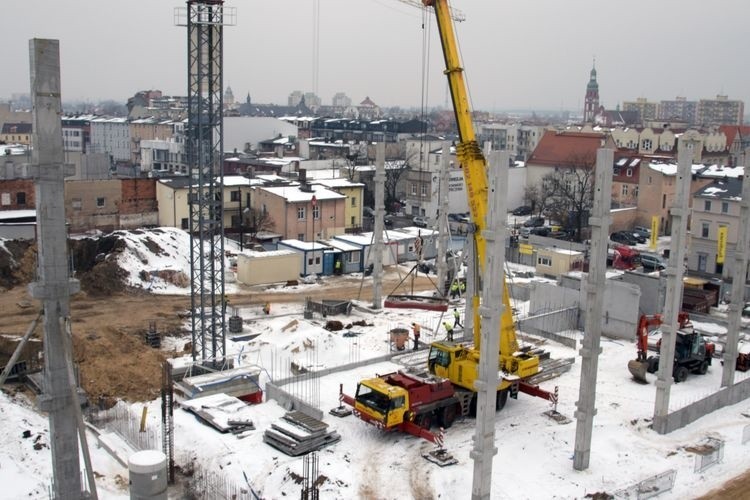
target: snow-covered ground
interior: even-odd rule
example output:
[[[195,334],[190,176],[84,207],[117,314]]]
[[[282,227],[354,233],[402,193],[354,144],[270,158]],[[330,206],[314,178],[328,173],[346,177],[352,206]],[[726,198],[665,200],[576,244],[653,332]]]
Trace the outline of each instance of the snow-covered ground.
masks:
[[[576,357],[572,370],[541,385],[547,391],[559,386],[559,411],[573,420],[562,426],[542,414],[551,408],[547,401],[522,394],[497,414],[495,430],[498,452],[493,463],[492,498],[565,499],[601,492],[611,493],[668,470],[676,470],[675,489],[659,498],[695,498],[750,468],[750,456],[741,441],[750,420],[750,402],[742,402],[715,412],[669,435],[662,436],[649,429],[655,398],[655,376],[649,375],[650,385],[635,384],[626,366],[636,353],[634,342],[602,340],[590,465],[586,471],[574,471],[572,458],[576,429],[574,414],[579,389],[580,359],[577,351],[549,341],[543,345],[554,358]],[[367,498],[388,499],[469,498],[471,490],[473,463],[470,455],[475,422],[471,418],[459,420],[445,433],[445,445],[460,463],[443,469],[421,458],[435,446],[423,440],[397,433],[388,434],[351,416],[341,419],[328,414],[328,410],[338,405],[339,384],[351,395],[358,380],[404,367],[396,361],[371,364],[284,388],[319,405],[326,423],[342,436],[340,442],[320,450],[321,498]],[[245,322],[243,336],[255,336],[250,340],[228,341],[227,354],[241,364],[262,365],[261,383],[291,375],[291,364],[313,371],[376,357],[392,350],[387,332],[396,327],[408,328],[415,321],[423,325],[421,341],[427,343],[444,337],[440,313],[397,309],[368,312],[365,303],[359,303],[350,316],[303,319],[301,303],[274,303],[269,317],[256,307],[238,309]],[[289,457],[261,441],[263,432],[286,412],[274,400],[243,408],[242,417],[252,419],[257,429],[242,439],[213,430],[182,409],[175,410],[177,464],[194,461],[242,486],[246,479],[263,498],[297,497],[301,487],[295,477],[302,475],[302,458]],[[1,498],[45,498],[51,474],[49,448],[32,449],[37,435],[48,444],[48,421],[21,400],[0,395],[1,438],[0,469]],[[185,289],[163,281],[150,271],[170,270],[188,273],[185,232],[165,229],[157,240],[162,254],[154,256],[142,235],[126,236],[135,250],[118,257],[123,268],[146,267],[150,279],[131,276],[131,284],[162,293],[188,293]],[[678,409],[719,389],[722,369],[717,359],[706,376],[691,375],[686,382],[672,386],[670,410]],[[92,445],[101,498],[127,498],[127,493],[116,485],[118,475],[127,482],[127,471]],[[693,472],[696,456],[689,448],[702,445],[709,437],[724,441],[723,461],[702,472]],[[147,402],[149,428],[160,428],[160,401]],[[406,351],[400,356],[404,364],[423,364],[427,353]],[[334,333],[324,329],[325,320],[339,319],[347,327]],[[301,299],[308,287],[336,286],[334,278],[312,285],[299,285]],[[701,322],[700,329],[720,334],[720,327]],[[527,311],[528,303],[516,303],[513,309]],[[33,433],[27,440],[20,437],[26,428]],[[738,381],[750,375],[736,372]]]

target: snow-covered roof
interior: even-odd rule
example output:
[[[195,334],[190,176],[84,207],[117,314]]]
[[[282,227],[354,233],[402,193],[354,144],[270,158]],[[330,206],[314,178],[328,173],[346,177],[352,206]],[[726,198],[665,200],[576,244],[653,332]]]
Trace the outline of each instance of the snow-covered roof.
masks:
[[[6,210],[0,211],[0,220],[6,220],[10,219],[23,218],[36,217],[36,209],[24,209],[22,210]]]
[[[326,200],[345,199],[346,196],[327,189],[323,186],[317,185],[310,185],[312,191],[302,191],[299,185],[295,186],[282,186],[278,187],[260,186],[257,188],[283,198],[292,203],[311,202],[313,195],[319,200]]]
[[[295,239],[287,239],[279,242],[280,245],[284,245],[288,247],[293,248],[300,250],[307,251],[321,251],[326,250],[331,248],[319,242],[314,242],[302,241]]]
[[[251,250],[244,250],[240,255],[250,258],[257,258],[272,257],[290,255],[296,255],[296,252],[289,250],[282,250],[278,250],[264,251],[260,252]]]
[[[740,176],[744,176],[744,166],[739,166],[731,167],[714,164],[705,167],[700,173],[700,177],[723,178],[739,178]]]
[[[225,175],[223,180],[223,184],[225,187],[238,186],[249,186],[258,184],[259,179],[252,179],[239,175]]]
[[[676,175],[679,164],[672,163],[648,162],[646,165],[652,170],[662,173],[663,175],[672,176]],[[706,167],[702,164],[692,164],[691,170],[693,174],[697,174]]]
[[[329,240],[320,240],[320,243],[331,247],[344,252],[360,251],[362,247],[354,245],[342,240],[331,239]]]
[[[342,178],[322,179],[316,179],[315,182],[326,187],[331,188],[337,188],[360,187],[364,187],[363,183],[354,182],[346,178],[340,177]]]

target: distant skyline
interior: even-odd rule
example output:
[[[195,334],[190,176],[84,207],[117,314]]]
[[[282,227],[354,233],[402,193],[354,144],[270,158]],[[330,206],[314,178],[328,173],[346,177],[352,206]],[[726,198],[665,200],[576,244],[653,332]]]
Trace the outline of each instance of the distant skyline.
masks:
[[[745,23],[750,7],[746,0],[725,0],[713,3],[691,0],[629,1],[626,5],[590,0],[539,0],[535,2],[456,0],[450,3],[466,15],[466,21],[457,25],[457,34],[474,110],[527,109],[581,111],[592,60],[596,58],[601,103],[610,109],[625,101],[643,97],[656,101],[683,96],[692,101],[721,94],[750,103],[750,68],[745,63]],[[35,38],[58,38],[61,46],[63,101],[113,99],[122,103],[139,90],[158,89],[169,95],[186,95],[186,28],[174,26],[173,8],[186,5],[184,1],[146,0],[31,0],[3,5],[3,74],[0,80],[0,98],[8,98],[14,93],[29,93],[28,39]],[[344,92],[357,104],[368,96],[377,104],[386,107],[444,106],[446,99],[444,66],[434,18],[431,14],[422,30],[422,11],[395,0],[316,0],[319,7],[317,74],[318,94],[326,105],[336,92]],[[224,86],[231,86],[236,99],[243,102],[248,92],[253,102],[285,104],[291,91],[313,92],[314,0],[231,1],[225,4],[237,8],[237,25],[224,28]]]

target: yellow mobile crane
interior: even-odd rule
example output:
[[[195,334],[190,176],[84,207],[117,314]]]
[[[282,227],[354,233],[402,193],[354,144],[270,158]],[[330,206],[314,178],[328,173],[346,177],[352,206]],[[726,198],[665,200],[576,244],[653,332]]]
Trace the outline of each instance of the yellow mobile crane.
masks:
[[[475,253],[479,269],[472,270],[477,277],[484,271],[486,256],[486,243],[483,236],[488,208],[488,180],[486,160],[476,139],[466,84],[460,61],[448,0],[422,0],[423,4],[434,8],[446,66],[445,73],[448,79],[460,142],[456,147],[458,161],[462,166],[463,174],[474,231]],[[506,402],[508,394],[515,398],[519,391],[548,399],[551,394],[523,381],[539,372],[539,356],[528,350],[520,350],[516,336],[507,284],[503,281],[503,302],[505,306],[501,319],[500,346],[498,359],[499,369],[504,375],[497,389],[498,393],[496,406],[499,410]],[[428,364],[430,373],[449,379],[456,386],[475,392],[480,349],[479,296],[475,294],[472,299],[474,319],[473,348],[450,342],[436,342],[431,345]],[[477,405],[475,396],[472,407]]]

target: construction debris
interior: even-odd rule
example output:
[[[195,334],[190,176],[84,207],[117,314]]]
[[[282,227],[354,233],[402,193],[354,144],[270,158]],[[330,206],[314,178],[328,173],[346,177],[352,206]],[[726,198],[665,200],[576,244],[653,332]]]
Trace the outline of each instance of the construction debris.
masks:
[[[442,467],[457,464],[458,460],[454,457],[444,448],[439,448],[422,455],[425,459]]]
[[[272,424],[271,428],[266,430],[263,437],[264,442],[290,456],[297,456],[305,454],[336,442],[342,438],[336,431],[326,431],[329,425],[300,411],[287,412],[279,421]]]

